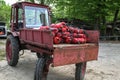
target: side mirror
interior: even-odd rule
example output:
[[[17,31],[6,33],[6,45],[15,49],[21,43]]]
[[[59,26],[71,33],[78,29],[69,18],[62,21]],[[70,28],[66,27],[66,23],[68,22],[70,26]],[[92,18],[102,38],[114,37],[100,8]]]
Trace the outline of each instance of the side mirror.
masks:
[[[43,25],[41,26],[45,26],[46,24],[45,14],[40,14],[40,21],[41,21]]]

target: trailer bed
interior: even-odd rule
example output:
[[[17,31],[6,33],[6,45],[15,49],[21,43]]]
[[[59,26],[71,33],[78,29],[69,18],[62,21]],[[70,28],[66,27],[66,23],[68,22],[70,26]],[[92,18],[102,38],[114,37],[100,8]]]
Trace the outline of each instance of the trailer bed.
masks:
[[[90,61],[93,60],[97,60],[98,56],[98,45],[94,43],[87,43],[83,44],[60,44],[54,45],[54,49],[55,47],[53,54],[53,66],[59,66],[64,65],[77,63]]]
[[[25,44],[26,48],[30,50],[34,51],[38,53],[43,53],[51,55],[53,55],[53,66],[60,66],[69,64],[73,64],[77,63],[90,61],[93,60],[97,60],[98,56],[98,48],[99,36],[99,32],[97,31],[86,30],[85,32],[88,34],[87,37],[87,43],[83,44],[53,44],[53,36],[51,32],[51,31],[34,30],[32,29],[21,29],[20,32],[20,40],[22,43],[20,44]]]

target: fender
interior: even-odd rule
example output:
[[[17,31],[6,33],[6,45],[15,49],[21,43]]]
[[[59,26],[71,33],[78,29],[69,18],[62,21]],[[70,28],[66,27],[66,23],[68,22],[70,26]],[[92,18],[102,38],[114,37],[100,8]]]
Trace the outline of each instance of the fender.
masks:
[[[14,32],[8,31],[7,36],[9,35],[13,35],[14,37],[18,37],[19,36],[19,32],[15,31]]]

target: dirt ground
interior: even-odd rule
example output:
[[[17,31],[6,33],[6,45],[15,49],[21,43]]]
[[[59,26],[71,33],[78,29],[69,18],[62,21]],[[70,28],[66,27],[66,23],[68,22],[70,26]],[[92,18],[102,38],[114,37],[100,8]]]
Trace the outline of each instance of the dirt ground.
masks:
[[[99,56],[98,61],[91,61],[87,63],[87,69],[85,77],[85,80],[120,80],[120,48],[120,43],[112,43],[109,42],[105,43],[100,43],[100,45]],[[25,54],[21,56],[18,64],[16,67],[12,67],[8,66],[8,65],[5,59],[0,61],[0,80],[33,80],[34,73],[35,67],[35,66],[37,59],[35,54],[30,52],[31,51],[25,51]],[[50,71],[48,76],[48,80],[74,80],[75,66],[73,65],[69,65],[65,66],[57,67],[54,68],[50,67]],[[5,45],[5,40],[0,40],[0,46],[0,50],[4,50]]]

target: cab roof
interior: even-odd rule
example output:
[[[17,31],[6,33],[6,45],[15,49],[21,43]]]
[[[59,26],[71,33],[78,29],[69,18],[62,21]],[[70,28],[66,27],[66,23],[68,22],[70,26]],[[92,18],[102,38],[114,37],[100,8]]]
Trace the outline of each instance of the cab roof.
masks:
[[[14,3],[12,6],[12,7],[16,7],[21,6],[19,7],[27,6],[40,7],[50,9],[50,7],[42,4],[33,3],[29,2],[16,2],[18,3]]]

